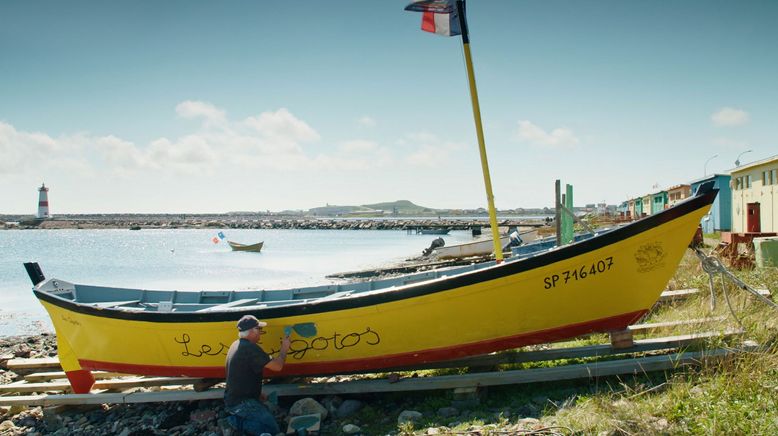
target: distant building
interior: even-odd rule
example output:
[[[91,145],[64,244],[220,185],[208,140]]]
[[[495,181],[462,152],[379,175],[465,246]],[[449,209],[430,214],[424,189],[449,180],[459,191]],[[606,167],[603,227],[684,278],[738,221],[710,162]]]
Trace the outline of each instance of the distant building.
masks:
[[[718,231],[728,231],[732,230],[732,193],[730,187],[730,175],[726,174],[714,174],[690,182],[691,192],[695,193],[700,185],[708,181],[714,181],[714,187],[720,190],[713,204],[709,213],[702,218],[701,222],[702,228],[704,233],[712,233]]]
[[[778,190],[778,155],[772,157],[741,166],[731,170],[732,202],[732,231],[736,233],[749,232],[778,232]]]
[[[38,190],[39,194],[38,205],[36,216],[37,219],[46,219],[50,218],[49,206],[48,199],[48,194],[49,188],[46,187],[44,182]]]
[[[663,210],[667,207],[668,193],[665,191],[661,191],[651,195],[652,200],[651,207],[651,215],[655,214]]]
[[[630,218],[629,211],[629,201],[624,201],[618,206],[617,211],[619,217],[622,218]]]
[[[691,186],[687,184],[682,184],[680,185],[676,185],[667,189],[667,195],[668,207],[672,207],[677,203],[691,196]]]
[[[652,214],[652,206],[653,194],[648,194],[650,195],[646,195],[641,198],[642,206],[642,212],[641,216],[647,216]]]
[[[639,216],[638,204],[639,202],[638,200],[633,198],[628,201],[628,212],[629,216],[633,219],[637,219]]]

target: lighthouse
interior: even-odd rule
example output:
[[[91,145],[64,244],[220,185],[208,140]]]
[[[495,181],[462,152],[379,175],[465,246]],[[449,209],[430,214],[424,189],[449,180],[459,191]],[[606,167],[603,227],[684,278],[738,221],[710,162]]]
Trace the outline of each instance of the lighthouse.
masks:
[[[50,218],[48,200],[48,194],[49,188],[45,187],[45,183],[42,183],[42,187],[38,188],[39,193],[38,210],[36,216],[37,219],[46,219]]]

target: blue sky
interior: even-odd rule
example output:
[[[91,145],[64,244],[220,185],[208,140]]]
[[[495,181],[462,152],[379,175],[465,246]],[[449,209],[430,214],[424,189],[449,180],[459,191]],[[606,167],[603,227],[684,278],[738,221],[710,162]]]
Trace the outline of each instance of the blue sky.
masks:
[[[474,208],[486,205],[460,40],[421,32],[419,14],[402,11],[407,1],[383,0],[316,2],[228,1],[30,1],[0,1],[0,213],[35,213],[39,183],[50,185],[51,213],[178,212],[303,209],[329,204],[360,204],[401,199],[436,208]],[[778,150],[778,25],[777,1],[468,1],[472,51],[497,208],[552,206],[554,179],[575,185],[575,205],[605,201],[612,203],[701,177],[731,169],[740,152],[743,163],[775,155]]]

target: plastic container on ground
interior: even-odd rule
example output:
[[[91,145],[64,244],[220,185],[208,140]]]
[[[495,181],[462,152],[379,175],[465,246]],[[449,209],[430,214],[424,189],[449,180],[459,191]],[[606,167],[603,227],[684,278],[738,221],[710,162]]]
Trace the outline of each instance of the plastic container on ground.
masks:
[[[753,242],[755,250],[755,258],[757,267],[773,267],[778,266],[778,237],[764,237],[762,238],[754,238]]]

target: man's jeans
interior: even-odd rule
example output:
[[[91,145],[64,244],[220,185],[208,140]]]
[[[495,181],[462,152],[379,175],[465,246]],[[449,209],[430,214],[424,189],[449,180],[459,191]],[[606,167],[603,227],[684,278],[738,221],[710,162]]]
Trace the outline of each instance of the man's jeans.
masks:
[[[229,423],[239,430],[251,435],[260,435],[264,433],[268,433],[274,435],[281,432],[274,418],[267,408],[258,401],[253,399],[247,399],[235,406],[225,408],[227,413],[231,415],[228,419]]]

